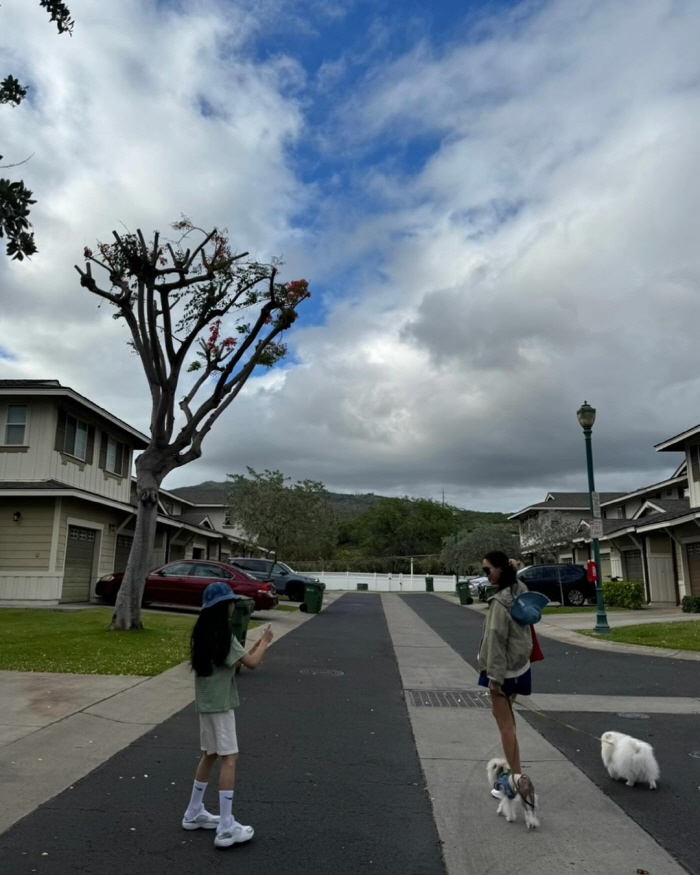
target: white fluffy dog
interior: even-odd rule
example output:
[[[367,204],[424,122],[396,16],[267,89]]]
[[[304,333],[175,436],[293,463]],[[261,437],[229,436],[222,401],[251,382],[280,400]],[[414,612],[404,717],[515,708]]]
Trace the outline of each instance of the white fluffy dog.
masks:
[[[650,789],[656,789],[656,783],[659,778],[660,772],[652,746],[645,742],[619,732],[609,731],[603,734],[601,738],[601,754],[603,762],[611,778],[615,780],[625,780],[627,785],[631,787],[638,783],[648,783]]]
[[[511,798],[503,791],[499,791],[500,802],[497,811],[498,815],[504,815],[508,822],[514,822],[517,818],[517,805],[522,808],[526,824],[528,829],[540,827],[538,799],[531,781],[526,775],[512,774],[507,778],[515,798]],[[508,770],[508,763],[503,759],[492,759],[487,766],[487,773],[490,786],[493,787],[496,780]]]

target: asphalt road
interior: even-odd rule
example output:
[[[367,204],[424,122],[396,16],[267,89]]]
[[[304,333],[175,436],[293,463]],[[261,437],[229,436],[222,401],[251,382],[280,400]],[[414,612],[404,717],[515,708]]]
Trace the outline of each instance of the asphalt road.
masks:
[[[700,831],[697,826],[700,800],[700,759],[688,755],[695,751],[700,757],[700,718],[696,715],[649,715],[647,719],[625,719],[612,714],[559,712],[546,718],[533,714],[523,714],[524,718],[579,768],[693,875],[700,875]],[[597,736],[608,730],[620,731],[649,742],[655,749],[661,772],[661,777],[656,792],[640,786],[630,788],[609,778],[600,759],[600,744],[594,740],[564,727],[559,720]],[[585,817],[585,811],[578,811],[578,817]]]
[[[307,875],[355,875],[374,871],[383,875],[444,875],[441,850],[411,731],[394,654],[378,595],[346,595],[272,647],[258,671],[238,676],[241,699],[238,720],[241,753],[234,807],[236,818],[255,827],[257,836],[249,845],[216,851],[212,831],[185,832],[180,825],[198,756],[198,719],[191,706],[174,716],[0,836],[0,871],[5,875],[88,873],[92,875],[225,873]],[[209,789],[206,802],[216,811],[216,787]]]
[[[591,649],[561,642],[540,636],[540,643],[546,659],[533,665],[533,692],[566,694],[646,696],[700,697],[700,668],[696,662]],[[477,669],[477,655],[484,619],[481,615],[439,597],[407,594],[401,598],[470,665]]]

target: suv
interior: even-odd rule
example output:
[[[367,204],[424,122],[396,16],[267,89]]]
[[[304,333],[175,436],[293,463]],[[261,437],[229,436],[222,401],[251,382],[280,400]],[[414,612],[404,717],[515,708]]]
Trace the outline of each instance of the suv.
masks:
[[[568,606],[583,606],[587,600],[596,600],[596,590],[595,583],[588,580],[586,569],[583,565],[573,564],[551,565],[535,565],[521,569],[518,573],[518,577],[528,588],[532,592],[542,593],[553,602],[561,602],[563,593],[564,604]]]
[[[228,560],[231,565],[243,570],[249,574],[266,581],[272,581],[278,594],[286,595],[290,601],[301,602],[304,598],[304,587],[307,582],[318,582],[318,579],[296,572],[284,563],[267,559],[247,557],[236,557]]]

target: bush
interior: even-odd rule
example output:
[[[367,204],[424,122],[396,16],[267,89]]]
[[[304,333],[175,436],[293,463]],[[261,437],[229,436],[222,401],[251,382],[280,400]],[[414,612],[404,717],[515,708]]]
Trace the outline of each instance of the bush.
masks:
[[[602,584],[605,604],[610,607],[620,607],[634,610],[641,609],[644,601],[644,590],[642,582],[616,581],[607,581]]]
[[[681,603],[682,611],[686,613],[700,613],[700,597],[694,596],[684,596]]]

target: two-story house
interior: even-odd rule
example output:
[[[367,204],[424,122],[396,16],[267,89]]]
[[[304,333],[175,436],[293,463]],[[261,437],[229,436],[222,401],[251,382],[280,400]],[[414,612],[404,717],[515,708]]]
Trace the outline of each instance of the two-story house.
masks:
[[[133,536],[136,506],[132,467],[134,454],[147,446],[147,436],[78,393],[54,380],[0,380],[0,604],[46,604],[87,601],[93,597],[95,581],[102,575],[125,569]],[[228,537],[202,518],[189,501],[163,491],[151,568],[175,558],[217,558],[230,550]]]

